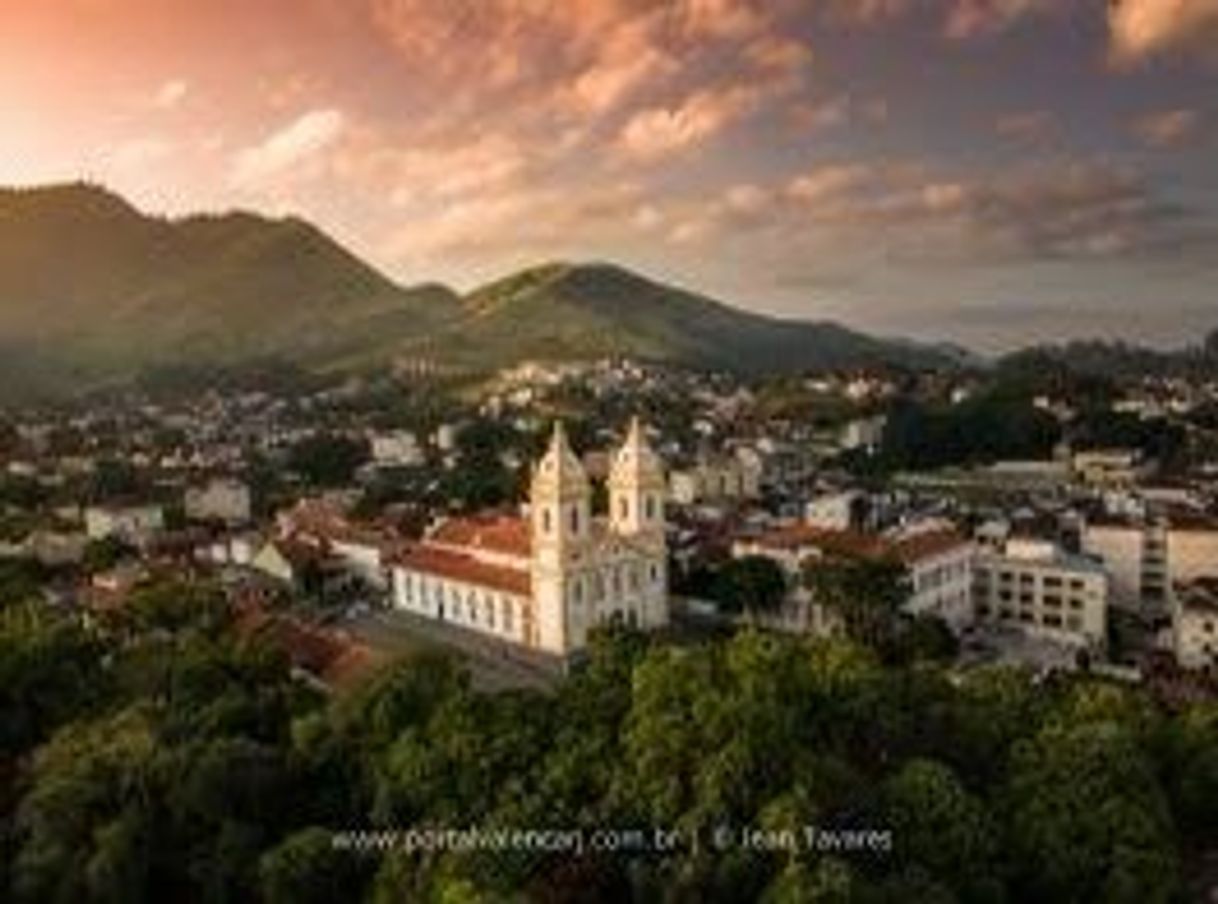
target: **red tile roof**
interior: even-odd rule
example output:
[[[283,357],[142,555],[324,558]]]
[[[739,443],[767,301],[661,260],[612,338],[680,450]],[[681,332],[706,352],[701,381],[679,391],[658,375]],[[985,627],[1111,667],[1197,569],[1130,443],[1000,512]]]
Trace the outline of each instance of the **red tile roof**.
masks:
[[[806,547],[814,547],[827,554],[872,559],[895,558],[907,565],[941,554],[967,543],[960,535],[950,530],[938,530],[912,535],[904,539],[895,541],[883,537],[846,530],[833,530],[796,523],[767,533],[754,540],[759,546],[775,550],[792,551]]]
[[[423,544],[403,549],[396,556],[396,563],[407,569],[506,592],[521,596],[528,596],[531,592],[530,574],[527,570],[490,564],[458,552]]]
[[[942,529],[912,535],[893,544],[893,551],[898,559],[908,565],[924,559],[932,558],[967,545],[968,541],[955,531]]]
[[[456,547],[463,547],[525,558],[531,556],[531,537],[530,526],[523,518],[503,515],[483,515],[449,519],[438,526],[432,533],[429,539],[432,543]]]

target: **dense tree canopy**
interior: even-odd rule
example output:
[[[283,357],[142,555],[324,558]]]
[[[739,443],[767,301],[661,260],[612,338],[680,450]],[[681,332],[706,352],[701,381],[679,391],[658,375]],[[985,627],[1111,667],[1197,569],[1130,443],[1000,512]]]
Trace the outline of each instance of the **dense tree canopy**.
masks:
[[[10,616],[0,637],[0,691],[3,695],[5,858],[8,900],[420,901],[994,901],[1173,900],[1184,894],[1188,866],[1214,842],[1218,807],[1218,708],[1207,703],[1167,712],[1139,690],[1082,677],[1038,683],[1018,670],[984,669],[954,675],[924,661],[889,666],[860,642],[799,639],[746,630],[731,638],[682,647],[617,630],[597,637],[585,663],[551,692],[483,693],[449,657],[427,652],[402,662],[351,693],[326,700],[293,678],[286,662],[255,638],[234,637],[205,588],[169,586],[142,593],[131,618],[112,634],[92,634],[58,617]],[[473,828],[502,839],[521,829],[577,834],[582,846],[417,844],[425,831]]]

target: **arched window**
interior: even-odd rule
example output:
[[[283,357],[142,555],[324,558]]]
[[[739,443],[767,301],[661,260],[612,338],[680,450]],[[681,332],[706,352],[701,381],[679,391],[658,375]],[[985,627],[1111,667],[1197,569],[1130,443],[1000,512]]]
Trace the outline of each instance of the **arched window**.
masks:
[[[578,534],[580,530],[580,517],[578,504],[571,506],[570,513],[570,529],[573,534]]]
[[[543,534],[544,533],[548,535],[552,532],[552,514],[549,507],[545,507],[542,511]]]
[[[622,521],[629,517],[629,503],[627,498],[621,497],[619,500],[619,517]]]

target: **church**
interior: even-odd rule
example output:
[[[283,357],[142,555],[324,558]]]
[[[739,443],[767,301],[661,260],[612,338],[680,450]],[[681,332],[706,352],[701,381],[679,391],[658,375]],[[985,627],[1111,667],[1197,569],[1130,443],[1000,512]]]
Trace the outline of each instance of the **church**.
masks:
[[[664,506],[667,484],[662,463],[648,443],[642,425],[635,418],[621,447],[613,454],[608,481],[609,510],[606,517],[592,516],[592,484],[583,466],[571,448],[561,423],[555,426],[549,448],[533,472],[527,516],[486,515],[444,520],[419,541],[399,551],[391,564],[393,603],[400,610],[448,622],[498,639],[563,657],[583,649],[591,628],[615,622],[644,629],[660,628],[668,623],[668,585]]]

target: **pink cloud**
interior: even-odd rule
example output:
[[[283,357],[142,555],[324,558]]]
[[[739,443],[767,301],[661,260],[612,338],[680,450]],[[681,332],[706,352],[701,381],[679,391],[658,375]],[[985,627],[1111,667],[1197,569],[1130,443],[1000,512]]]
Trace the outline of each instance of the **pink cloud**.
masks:
[[[1218,34],[1218,0],[1115,0],[1109,5],[1108,19],[1113,59],[1119,64],[1128,64],[1166,52],[1182,49],[1204,51],[1207,47],[1212,53]]]
[[[1198,111],[1190,109],[1175,109],[1150,113],[1138,118],[1133,125],[1135,134],[1148,146],[1154,148],[1175,148],[1188,143],[1200,134],[1203,124],[1203,117]]]

